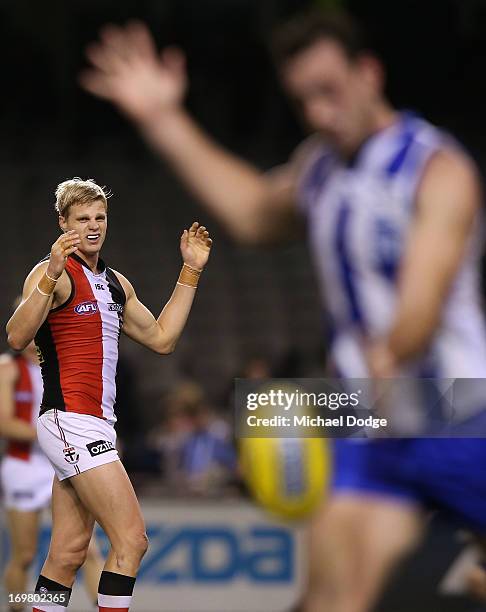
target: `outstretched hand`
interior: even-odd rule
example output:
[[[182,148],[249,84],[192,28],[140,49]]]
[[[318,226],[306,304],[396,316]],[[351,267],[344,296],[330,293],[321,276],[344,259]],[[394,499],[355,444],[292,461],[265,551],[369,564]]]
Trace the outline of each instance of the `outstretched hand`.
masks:
[[[185,230],[181,236],[180,247],[184,263],[193,268],[198,270],[202,270],[207,262],[212,245],[212,240],[209,236],[209,233],[204,226],[200,226],[198,222],[194,222],[190,228]]]
[[[177,48],[167,48],[159,55],[152,37],[147,27],[142,22],[130,22],[125,28],[109,24],[101,31],[100,40],[88,46],[86,55],[91,65],[90,69],[83,72],[80,77],[82,88],[99,97],[110,101],[116,105],[125,113],[137,121],[143,121],[151,118],[156,113],[175,108],[181,105],[187,88],[187,79],[184,54]]]

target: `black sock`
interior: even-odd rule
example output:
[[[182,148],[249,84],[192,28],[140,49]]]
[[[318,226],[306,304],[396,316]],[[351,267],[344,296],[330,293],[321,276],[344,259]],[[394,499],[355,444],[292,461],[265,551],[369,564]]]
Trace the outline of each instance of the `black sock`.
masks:
[[[133,593],[135,582],[135,577],[128,576],[104,570],[103,570],[100,577],[98,592],[101,594],[117,596],[131,596]]]
[[[100,577],[98,592],[98,599],[99,609],[104,611],[113,608],[120,610],[128,611],[130,606],[136,578],[108,571],[103,570]]]
[[[63,592],[67,593],[67,598],[63,606],[67,607],[71,595],[72,589],[66,586],[52,580],[40,574],[37,583],[35,587],[35,592]]]

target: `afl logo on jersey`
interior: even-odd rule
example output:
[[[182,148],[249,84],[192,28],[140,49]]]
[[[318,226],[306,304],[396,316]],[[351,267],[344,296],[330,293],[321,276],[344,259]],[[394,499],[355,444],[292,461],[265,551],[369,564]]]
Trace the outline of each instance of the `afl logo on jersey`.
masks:
[[[96,301],[87,301],[79,304],[74,308],[75,313],[79,315],[90,315],[95,314],[98,310],[98,305]]]

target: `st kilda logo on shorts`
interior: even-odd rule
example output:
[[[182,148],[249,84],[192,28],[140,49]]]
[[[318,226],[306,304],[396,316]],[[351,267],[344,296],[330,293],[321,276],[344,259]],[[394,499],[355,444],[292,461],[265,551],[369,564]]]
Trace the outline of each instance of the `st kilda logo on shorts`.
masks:
[[[79,459],[79,453],[77,453],[74,447],[70,446],[67,447],[63,449],[64,457],[64,458],[68,463],[73,464],[74,464],[78,463]]]
[[[77,305],[74,309],[75,314],[86,316],[87,315],[92,315],[98,312],[98,305],[96,301],[86,301]]]
[[[109,441],[103,440],[99,440],[86,445],[86,447],[92,457],[94,457],[109,451],[115,450],[114,445]]]

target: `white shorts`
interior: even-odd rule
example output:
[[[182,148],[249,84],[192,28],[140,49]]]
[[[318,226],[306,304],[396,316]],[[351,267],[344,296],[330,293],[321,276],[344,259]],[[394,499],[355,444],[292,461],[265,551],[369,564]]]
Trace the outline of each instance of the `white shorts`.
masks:
[[[38,418],[37,425],[37,433],[39,445],[50,461],[59,480],[63,480],[104,464],[119,460],[118,453],[116,449],[116,433],[113,426],[103,419],[94,416],[62,411],[52,409],[47,411]]]
[[[38,452],[32,454],[27,461],[13,457],[7,456],[2,460],[0,470],[0,477],[5,507],[10,510],[16,510],[26,512],[41,510],[49,505],[51,498],[54,472],[50,463],[44,455]]]

